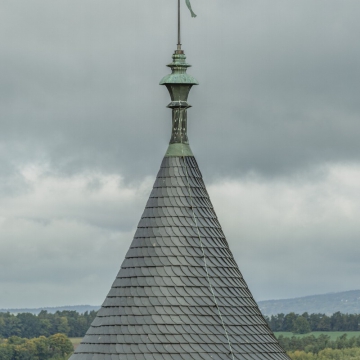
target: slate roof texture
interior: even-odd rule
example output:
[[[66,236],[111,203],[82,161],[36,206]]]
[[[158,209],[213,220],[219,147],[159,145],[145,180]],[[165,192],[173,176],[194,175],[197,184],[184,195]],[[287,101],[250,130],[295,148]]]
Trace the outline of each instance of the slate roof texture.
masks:
[[[81,344],[76,350],[71,360],[230,360],[263,360],[267,359],[282,360],[289,359],[268,327],[242,276],[231,252],[212,205],[195,158],[191,156],[173,156],[164,158],[149,199],[130,248],[108,295]]]

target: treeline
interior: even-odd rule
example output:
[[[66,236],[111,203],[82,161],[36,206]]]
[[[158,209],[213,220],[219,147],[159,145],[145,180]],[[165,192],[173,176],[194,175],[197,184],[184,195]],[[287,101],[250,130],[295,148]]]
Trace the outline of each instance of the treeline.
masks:
[[[344,349],[340,350],[336,349],[326,349],[319,352],[318,354],[308,353],[301,351],[288,352],[288,354],[292,360],[356,360],[360,359],[360,348],[352,348],[350,349]]]
[[[301,337],[296,336],[290,337],[285,337],[281,334],[278,338],[278,341],[285,351],[303,351],[307,353],[311,353],[316,354],[325,349],[329,349],[339,350],[353,348],[360,348],[360,336],[356,337],[349,337],[345,334],[339,337],[335,340],[331,340],[330,336],[322,334],[317,337],[312,335]]]
[[[0,360],[54,360],[67,359],[69,355],[73,352],[73,345],[66,335],[62,334],[56,334],[47,338],[43,336],[31,339],[26,339],[14,336],[13,336],[8,339],[0,341]]]
[[[265,317],[272,331],[277,332],[290,332],[303,334],[315,331],[360,331],[360,314],[344,314],[337,312],[330,316],[323,314],[309,314],[305,312],[301,315],[292,312],[286,315],[282,314],[274,315],[270,317]]]
[[[29,313],[21,313],[16,315],[8,313],[0,313],[0,338],[9,338],[13,336],[24,338],[35,338],[41,336],[47,337],[59,333],[65,334],[70,337],[83,337],[96,315],[96,311],[86,312],[82,315],[75,311],[59,311],[54,314],[42,311],[37,315]]]

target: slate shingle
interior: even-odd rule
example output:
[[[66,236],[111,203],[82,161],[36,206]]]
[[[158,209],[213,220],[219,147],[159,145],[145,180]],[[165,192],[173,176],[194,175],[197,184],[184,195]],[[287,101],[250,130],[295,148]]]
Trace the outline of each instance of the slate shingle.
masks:
[[[129,250],[109,293],[81,344],[70,360],[113,360],[117,359],[146,360],[164,359],[169,360],[197,359],[242,360],[260,360],[264,359],[283,360],[289,359],[268,327],[240,272],[227,243],[205,187],[197,162],[193,156],[179,157],[165,157],[163,161],[148,202]]]

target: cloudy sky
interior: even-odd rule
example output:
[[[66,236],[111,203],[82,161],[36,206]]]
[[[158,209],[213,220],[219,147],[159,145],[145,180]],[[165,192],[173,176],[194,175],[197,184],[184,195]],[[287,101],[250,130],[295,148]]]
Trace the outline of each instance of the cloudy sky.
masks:
[[[16,0],[0,0],[0,308],[32,307],[102,303],[130,244],[169,140],[171,115],[166,106],[170,100],[165,89],[157,84],[165,74],[176,43],[176,0]],[[194,106],[189,112],[189,137],[219,218],[239,266],[257,300],[285,298],[359,288],[360,266],[360,50],[358,38],[360,31],[360,2],[356,0],[191,0],[198,17],[194,20],[183,7],[183,46],[192,67],[189,71],[201,84],[192,90],[189,102]]]

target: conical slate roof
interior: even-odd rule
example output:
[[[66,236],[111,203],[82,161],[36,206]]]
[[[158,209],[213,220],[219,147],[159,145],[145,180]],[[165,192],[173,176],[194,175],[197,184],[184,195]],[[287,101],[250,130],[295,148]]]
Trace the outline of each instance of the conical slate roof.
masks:
[[[231,252],[212,205],[196,161],[187,143],[186,124],[187,95],[191,87],[198,83],[192,78],[175,79],[170,75],[161,82],[168,87],[173,100],[169,107],[173,109],[173,134],[171,143],[162,163],[149,199],[126,257],[108,295],[81,344],[70,360],[236,360],[289,359],[270,330],[246,284]],[[174,61],[170,66],[174,72],[186,70],[187,65],[182,51],[176,51]],[[180,96],[176,106],[176,90]],[[188,91],[182,91],[187,85]]]

